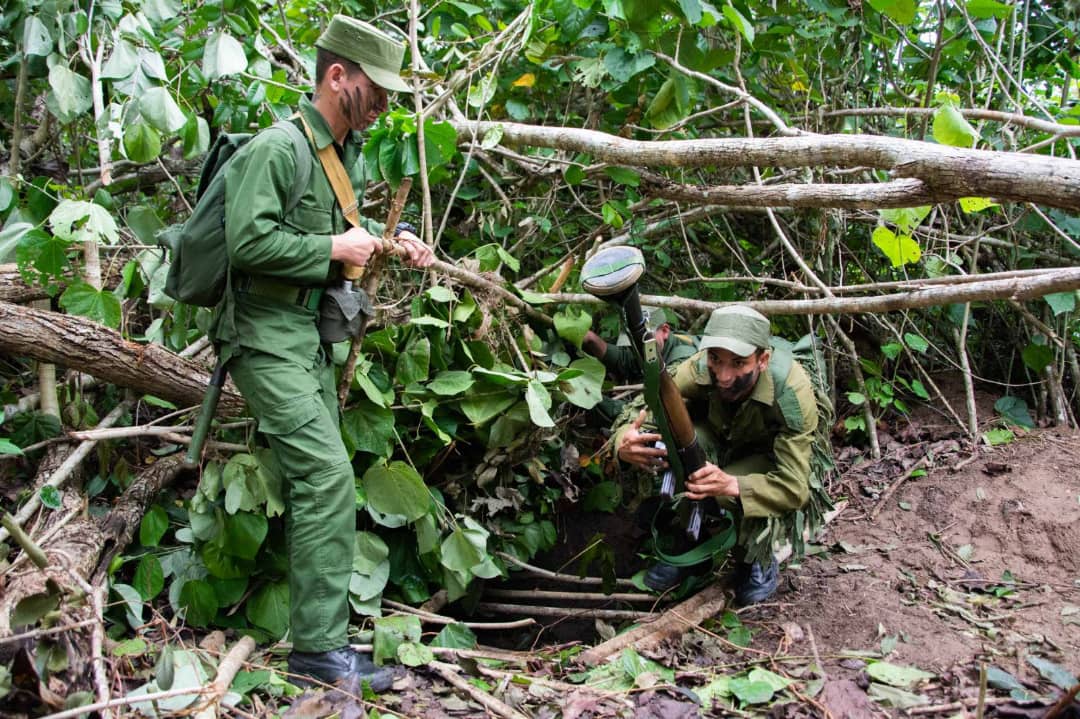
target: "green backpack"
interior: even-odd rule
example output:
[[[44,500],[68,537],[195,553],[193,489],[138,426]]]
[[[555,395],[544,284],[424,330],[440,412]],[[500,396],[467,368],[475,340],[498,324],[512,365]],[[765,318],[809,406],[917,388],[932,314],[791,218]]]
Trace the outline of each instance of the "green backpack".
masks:
[[[225,170],[237,154],[255,135],[247,133],[222,133],[211,148],[203,165],[196,193],[196,205],[186,221],[168,227],[157,234],[158,244],[168,249],[171,259],[165,286],[165,293],[178,301],[195,306],[214,307],[222,300],[228,282],[229,264],[225,235]],[[285,210],[286,214],[295,208],[307,187],[311,176],[312,164],[308,142],[301,130],[288,120],[282,120],[265,129],[282,131],[289,135],[294,150],[296,172]]]

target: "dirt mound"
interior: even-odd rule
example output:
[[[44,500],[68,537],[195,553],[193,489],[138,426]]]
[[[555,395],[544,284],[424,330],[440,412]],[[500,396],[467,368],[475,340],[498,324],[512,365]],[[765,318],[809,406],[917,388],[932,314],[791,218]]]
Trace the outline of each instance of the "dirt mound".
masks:
[[[1038,430],[1005,446],[984,450],[976,460],[953,472],[942,460],[924,476],[909,478],[889,499],[874,522],[868,518],[879,500],[866,488],[878,481],[873,471],[848,473],[852,502],[821,540],[828,550],[788,570],[789,591],[781,596],[783,620],[812,626],[823,653],[835,654],[847,649],[877,648],[891,636],[899,638],[889,659],[940,673],[982,659],[1024,676],[1038,675],[1024,658],[1038,653],[1080,674],[1080,461],[1080,433],[1069,430]]]

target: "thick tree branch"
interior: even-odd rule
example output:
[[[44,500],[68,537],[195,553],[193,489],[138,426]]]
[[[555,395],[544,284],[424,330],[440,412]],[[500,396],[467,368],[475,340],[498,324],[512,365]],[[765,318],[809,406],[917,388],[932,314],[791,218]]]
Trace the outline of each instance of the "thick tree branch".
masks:
[[[108,382],[166,399],[187,406],[200,404],[210,376],[196,361],[181,358],[157,344],[142,345],[126,340],[117,332],[88,319],[0,302],[0,325],[5,329],[0,335],[0,352],[58,364],[90,374]],[[244,406],[243,400],[234,388],[227,385],[222,395],[218,413],[225,416],[241,414]]]
[[[998,122],[1003,124],[1023,127],[1061,137],[1080,137],[1080,125],[1065,125],[1020,114],[983,109],[960,108],[959,112],[966,118]],[[849,108],[822,112],[820,117],[875,116],[902,117],[930,117],[936,112],[936,108],[923,108],[879,107],[881,108]]]
[[[573,128],[533,126],[517,123],[453,122],[462,143],[497,127],[502,129],[501,142],[511,146],[533,146],[588,153],[596,159],[627,166],[667,167],[813,167],[817,166],[866,167],[891,171],[896,178],[922,179],[932,196],[952,197],[987,196],[1006,201],[1032,202],[1076,211],[1080,209],[1080,161],[1021,153],[965,149],[897,138],[863,135],[830,135],[751,139],[709,139],[658,141],[630,140],[596,131]]]
[[[1080,289],[1080,268],[1063,268],[1058,270],[1049,270],[1035,277],[1026,276],[984,281],[965,282],[954,286],[922,288],[891,294],[852,298],[837,297],[808,300],[777,300],[749,301],[744,303],[767,315],[802,315],[878,313],[958,303],[992,300],[1024,300],[1042,297],[1049,294]],[[724,304],[684,298],[656,295],[642,295],[641,300],[643,304],[693,312],[708,313]],[[561,293],[541,295],[554,302],[600,305],[603,301],[584,293]]]

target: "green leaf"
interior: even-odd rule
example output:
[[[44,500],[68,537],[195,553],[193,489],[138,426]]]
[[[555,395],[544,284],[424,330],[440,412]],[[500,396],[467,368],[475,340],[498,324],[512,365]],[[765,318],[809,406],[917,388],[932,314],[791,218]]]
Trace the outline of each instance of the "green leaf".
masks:
[[[152,554],[146,554],[139,560],[133,579],[133,585],[143,600],[148,601],[157,596],[162,590],[164,586],[164,578],[162,566],[157,557]]]
[[[1069,671],[1063,667],[1039,656],[1031,655],[1027,655],[1027,662],[1037,669],[1042,677],[1050,681],[1062,690],[1067,691],[1077,684],[1077,678]]]
[[[424,125],[424,142],[429,172],[439,166],[448,163],[457,153],[457,132],[449,122],[427,119]]]
[[[966,7],[968,14],[977,19],[987,19],[992,17],[1000,19],[1004,19],[1010,16],[1013,12],[1013,6],[994,0],[968,0]]]
[[[153,87],[144,92],[139,101],[139,110],[143,118],[155,128],[166,133],[176,133],[187,124],[188,119],[180,108],[167,89],[163,87]]]
[[[467,397],[460,401],[460,406],[465,415],[474,426],[479,427],[499,415],[518,401],[514,393],[508,392],[503,387],[487,381],[482,381],[477,383]]]
[[[753,25],[733,6],[729,3],[724,5],[722,9],[723,15],[731,25],[733,29],[740,33],[749,45],[753,46],[755,38],[755,33]]]
[[[700,0],[679,0],[679,5],[681,10],[689,23],[696,26],[700,21],[702,17],[702,8]]]
[[[157,546],[169,527],[168,517],[164,509],[159,505],[155,504],[143,516],[140,525],[139,535],[141,544],[145,547],[153,547]]]
[[[921,257],[921,249],[918,243],[907,235],[897,235],[886,227],[880,226],[873,231],[872,241],[886,256],[890,261],[893,267],[900,267],[906,264],[915,264]]]
[[[929,698],[924,695],[911,693],[903,689],[872,682],[867,692],[870,697],[886,705],[900,709],[908,709],[930,703]]]
[[[374,622],[373,649],[373,659],[376,664],[381,665],[388,659],[396,659],[399,646],[406,642],[419,642],[422,632],[420,621],[418,617],[410,615],[395,616],[376,618]]]
[[[390,552],[385,542],[376,534],[369,532],[357,532],[354,541],[353,574],[350,580],[349,590],[359,601],[367,601],[380,596],[389,580],[391,566],[388,559]]]
[[[400,515],[406,517],[406,521],[413,521],[430,511],[432,502],[430,493],[420,477],[412,467],[403,462],[395,461],[388,465],[376,464],[367,470],[362,479],[362,484],[370,506],[380,513]]]
[[[181,608],[185,609],[185,620],[190,626],[203,627],[210,625],[216,615],[218,607],[216,595],[210,584],[200,579],[193,579],[184,583],[180,593],[179,602]]]
[[[925,353],[929,347],[929,344],[926,339],[919,335],[912,333],[905,333],[903,337],[905,344],[912,350],[919,353]]]
[[[444,539],[441,545],[441,564],[454,572],[467,573],[484,561],[486,555],[485,548],[476,546],[479,542],[476,535],[471,535],[459,527]]]
[[[868,0],[869,4],[876,10],[903,25],[908,25],[913,23],[916,18],[918,6],[916,0]]]
[[[470,372],[458,370],[446,370],[438,373],[434,379],[427,384],[427,388],[435,394],[443,396],[451,396],[463,393],[471,388],[476,381]]]
[[[579,185],[584,181],[586,176],[583,169],[579,165],[573,164],[572,165],[568,165],[564,171],[564,179],[568,185],[574,186]]]
[[[655,55],[646,51],[640,51],[634,55],[619,47],[615,47],[607,52],[604,57],[604,66],[611,77],[620,83],[626,83],[635,75],[653,66],[656,60]],[[633,186],[637,186],[636,182]]]
[[[207,80],[211,81],[246,70],[248,63],[243,46],[233,36],[226,32],[216,32],[207,39],[203,56],[203,73]]]
[[[427,664],[434,660],[434,655],[431,649],[424,645],[417,642],[404,642],[397,647],[396,657],[401,664],[412,667],[422,666]]]
[[[1078,293],[1075,291],[1068,291],[1046,295],[1042,298],[1050,305],[1055,317],[1065,313],[1075,311],[1077,304],[1077,297]]]
[[[753,681],[747,678],[736,678],[731,681],[730,686],[731,693],[743,704],[759,704],[768,702],[772,699],[774,692],[772,688],[768,683],[761,681]]]
[[[6,438],[0,438],[0,455],[22,455],[23,453],[20,447],[19,447]]]
[[[183,143],[183,153],[185,159],[192,159],[206,152],[209,148],[210,134],[209,125],[205,119],[198,115],[192,115],[180,132]]]
[[[54,584],[43,592],[33,594],[18,601],[11,613],[9,621],[11,629],[17,629],[35,624],[44,616],[58,607],[61,593],[53,590]]]
[[[435,647],[456,648],[470,649],[476,647],[478,641],[476,635],[468,626],[458,623],[452,623],[444,626],[442,630],[432,639],[431,646]]]
[[[1010,430],[1006,428],[994,428],[983,433],[982,436],[988,445],[993,446],[997,446],[1010,443],[1015,439],[1015,434]]]
[[[62,499],[60,491],[54,486],[46,484],[40,487],[39,492],[39,498],[42,505],[51,510],[56,510],[60,508],[62,504]]]
[[[111,80],[119,80],[129,77],[139,68],[140,62],[137,50],[131,43],[125,40],[121,40],[114,45],[112,53],[103,65],[101,72],[101,78]]]
[[[593,317],[586,310],[570,304],[565,311],[557,312],[554,316],[554,324],[559,337],[573,344],[576,348],[580,349],[587,332],[591,329]]]
[[[66,65],[56,64],[49,70],[49,83],[52,90],[48,97],[47,102],[50,111],[63,123],[70,123],[92,107],[91,85],[90,80],[70,70]]]
[[[1054,353],[1053,349],[1045,344],[1031,343],[1026,346],[1022,352],[1022,358],[1026,366],[1036,372],[1041,372],[1053,363],[1054,357]]]
[[[974,147],[979,137],[977,132],[967,121],[953,104],[946,103],[936,109],[933,118],[933,137],[939,144],[967,148]]]
[[[254,595],[246,605],[245,614],[249,621],[268,632],[276,639],[284,635],[289,625],[290,594],[287,581],[283,580],[265,586]]]
[[[640,184],[640,176],[638,172],[630,168],[615,166],[610,166],[605,169],[605,173],[614,181],[619,184],[637,188]]]
[[[106,208],[91,202],[69,200],[64,199],[51,212],[49,218],[50,225],[56,235],[68,241],[77,242],[96,241],[114,245],[119,240],[119,232],[114,218]]]
[[[747,679],[753,682],[760,682],[768,685],[775,693],[783,690],[792,684],[792,681],[782,676],[760,667],[756,667],[747,674]]]
[[[225,542],[230,554],[243,559],[255,559],[268,531],[268,522],[266,516],[253,512],[240,512],[225,516]]]
[[[157,131],[147,123],[137,122],[125,129],[123,140],[125,153],[133,162],[142,163],[148,163],[153,161],[161,154],[161,138]]]
[[[426,336],[420,336],[411,342],[398,357],[395,373],[396,380],[406,386],[410,384],[427,380],[429,373],[431,354],[431,344]]]
[[[129,656],[135,657],[145,655],[149,647],[145,640],[137,637],[136,638],[128,639],[120,642],[113,647],[110,653],[114,656],[118,657]]]
[[[1000,205],[994,202],[989,198],[981,197],[966,197],[958,199],[962,211],[969,214],[981,211],[993,207],[999,207]]]
[[[598,360],[591,357],[584,357],[571,363],[567,369],[581,373],[564,381],[560,374],[559,388],[568,401],[575,405],[584,409],[590,409],[594,407],[603,399],[602,392],[602,387],[605,374],[605,366]]]
[[[879,214],[885,221],[895,225],[901,234],[909,234],[928,216],[933,207],[929,205],[915,207],[879,210]]]
[[[143,0],[140,5],[141,10],[156,26],[174,18],[180,13],[181,7],[180,0]]]
[[[531,422],[539,427],[553,427],[555,423],[548,412],[552,404],[550,393],[540,381],[533,379],[528,382],[525,395],[529,409]]]
[[[1000,398],[995,402],[994,409],[1009,423],[1028,429],[1034,428],[1034,421],[1031,416],[1026,402],[1022,398],[1007,395]]]
[[[60,298],[60,305],[71,314],[87,317],[95,320],[109,327],[115,328],[119,327],[121,318],[121,302],[110,290],[98,290],[85,282],[79,281],[69,285]]]
[[[936,675],[911,666],[899,665],[881,661],[868,664],[866,671],[872,679],[900,688],[910,688],[915,685],[935,677]]]
[[[0,213],[9,209],[15,197],[15,192],[13,187],[7,178],[0,178]],[[2,259],[2,251],[0,251],[0,259]]]
[[[625,221],[613,204],[609,202],[605,202],[601,208],[601,212],[604,222],[616,229],[620,229],[623,225]]]
[[[46,26],[36,15],[28,13],[24,24],[23,42],[24,54],[30,57],[46,57],[52,53],[54,46],[53,40]]]
[[[366,399],[359,399],[354,407],[345,412],[342,423],[344,439],[350,452],[362,451],[387,458],[391,452],[391,444],[395,438],[393,410],[378,406]]]
[[[489,129],[483,136],[481,144],[482,149],[489,150],[499,145],[504,133],[503,127],[497,124]]]

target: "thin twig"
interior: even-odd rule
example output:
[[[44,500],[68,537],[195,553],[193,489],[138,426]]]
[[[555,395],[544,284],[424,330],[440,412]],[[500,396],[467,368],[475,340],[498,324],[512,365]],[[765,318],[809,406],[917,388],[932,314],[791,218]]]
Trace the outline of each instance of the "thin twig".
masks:
[[[207,688],[209,692],[206,703],[195,715],[195,719],[214,719],[218,713],[218,705],[228,690],[234,678],[244,663],[255,649],[255,643],[251,636],[245,636],[237,642],[219,664],[217,675],[214,680]]]
[[[498,699],[480,689],[459,676],[457,672],[458,667],[441,662],[430,662],[427,666],[445,680],[495,714],[506,719],[529,719],[525,715]]]
[[[928,453],[914,465],[888,488],[871,512],[869,516],[870,521],[874,521],[882,509],[896,492],[902,484],[916,472],[930,461],[930,454]]]
[[[531,565],[507,553],[497,552],[499,557],[532,574],[553,580],[576,584],[598,586],[604,583],[604,579],[592,577],[580,577],[555,572]],[[615,586],[632,589],[638,589],[629,579],[615,579]]]

